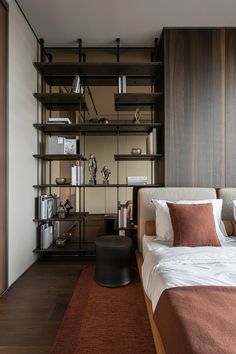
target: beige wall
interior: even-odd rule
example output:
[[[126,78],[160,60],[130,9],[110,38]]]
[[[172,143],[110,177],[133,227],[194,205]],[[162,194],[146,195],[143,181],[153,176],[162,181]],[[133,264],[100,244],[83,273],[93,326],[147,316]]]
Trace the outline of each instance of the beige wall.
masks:
[[[0,294],[4,291],[6,287],[6,68],[7,46],[7,32],[6,34],[7,26],[7,11],[0,1],[0,184],[1,188],[0,211]]]
[[[37,150],[37,133],[33,125],[37,120],[37,102],[31,93],[37,92],[37,73],[32,63],[37,60],[37,42],[27,23],[13,0],[9,0],[9,111],[8,136],[8,151],[9,155],[8,174],[9,193],[8,198],[8,231],[9,237],[8,244],[9,286],[33,263],[36,258],[33,251],[36,246],[36,223],[33,222],[34,214],[34,198],[37,194],[33,187],[37,180],[37,162],[32,156]]]

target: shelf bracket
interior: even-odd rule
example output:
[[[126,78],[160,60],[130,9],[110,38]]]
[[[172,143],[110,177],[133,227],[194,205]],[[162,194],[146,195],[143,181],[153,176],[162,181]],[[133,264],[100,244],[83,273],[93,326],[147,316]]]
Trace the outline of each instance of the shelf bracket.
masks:
[[[82,40],[80,37],[78,40],[78,61],[81,62],[82,62]]]
[[[116,41],[116,54],[117,62],[120,62],[120,38],[117,38]]]
[[[39,41],[40,43],[40,61],[43,62],[45,61],[45,54],[44,43],[44,39],[42,38],[41,37]]]
[[[158,38],[155,38],[154,41],[154,59],[157,63],[158,59]]]

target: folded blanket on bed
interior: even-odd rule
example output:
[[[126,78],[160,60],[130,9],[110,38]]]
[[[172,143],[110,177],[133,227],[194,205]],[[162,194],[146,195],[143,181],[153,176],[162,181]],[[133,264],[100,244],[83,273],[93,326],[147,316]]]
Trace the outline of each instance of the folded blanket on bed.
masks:
[[[167,354],[236,354],[236,287],[226,286],[185,286],[165,289],[161,295],[154,313],[154,318],[161,336],[164,347]]]

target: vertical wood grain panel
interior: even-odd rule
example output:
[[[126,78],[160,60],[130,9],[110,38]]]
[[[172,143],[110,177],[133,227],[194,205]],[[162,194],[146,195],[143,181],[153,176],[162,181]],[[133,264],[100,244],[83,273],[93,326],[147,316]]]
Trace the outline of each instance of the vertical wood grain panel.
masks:
[[[166,186],[212,186],[217,187],[225,185],[225,136],[224,132],[225,126],[225,47],[224,43],[225,31],[221,29],[165,29],[164,33],[165,49],[165,155],[166,159],[165,182]]]
[[[236,29],[227,29],[226,32],[226,187],[236,187]]]
[[[0,294],[6,287],[6,263],[6,217],[5,213],[6,207],[6,177],[5,179],[6,171],[6,147],[5,149],[6,141],[6,76],[6,57],[7,47],[6,38],[7,12],[4,6],[0,3],[0,192],[1,196],[0,201]]]

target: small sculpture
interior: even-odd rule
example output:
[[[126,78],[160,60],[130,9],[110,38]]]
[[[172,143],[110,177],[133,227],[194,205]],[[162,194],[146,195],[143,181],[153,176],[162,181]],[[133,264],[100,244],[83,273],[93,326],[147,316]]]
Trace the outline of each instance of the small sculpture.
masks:
[[[91,178],[89,181],[89,184],[94,184],[98,183],[96,181],[97,165],[97,161],[95,156],[91,154],[90,155],[88,162],[88,167]]]
[[[60,203],[57,209],[57,212],[58,218],[65,218],[66,213],[66,209],[62,201],[60,201]]]
[[[69,200],[70,199],[67,199],[64,205],[64,207],[66,210],[66,215],[69,215],[71,209],[73,209],[73,208]]]
[[[136,124],[140,124],[140,121],[141,113],[140,109],[137,108],[134,115],[133,123]]]
[[[107,184],[105,185],[109,184],[109,177],[111,173],[111,172],[107,166],[104,166],[101,171],[103,178],[103,184]]]

